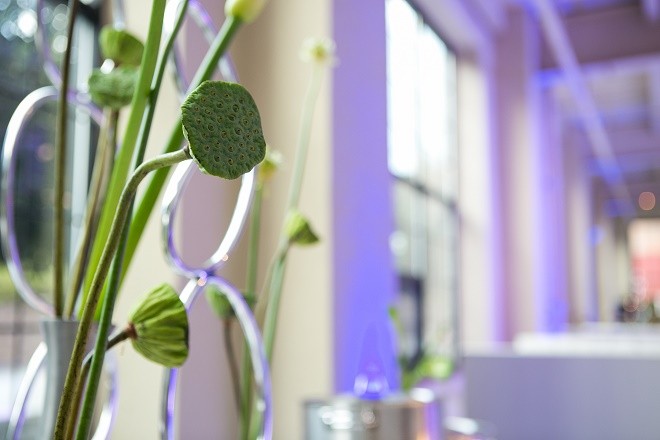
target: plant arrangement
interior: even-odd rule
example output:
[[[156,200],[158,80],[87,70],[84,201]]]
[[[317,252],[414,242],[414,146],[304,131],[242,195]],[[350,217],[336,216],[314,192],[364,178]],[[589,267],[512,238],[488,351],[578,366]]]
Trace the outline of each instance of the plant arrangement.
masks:
[[[64,192],[67,173],[67,119],[70,91],[71,42],[80,0],[69,0],[66,46],[62,61],[56,127],[53,286],[53,308],[55,321],[78,320],[78,328],[52,434],[54,439],[87,438],[89,434],[97,389],[106,350],[129,339],[137,351],[149,359],[167,367],[179,367],[188,355],[188,324],[186,310],[173,287],[162,285],[150,292],[136,307],[126,327],[110,337],[111,322],[116,298],[125,272],[132,259],[148,218],[163,187],[170,166],[186,160],[193,160],[202,172],[225,179],[234,179],[251,170],[264,159],[266,148],[258,109],[248,91],[238,84],[208,80],[239,28],[257,17],[264,5],[264,0],[228,0],[225,5],[226,20],[192,81],[194,91],[185,99],[180,116],[161,155],[145,160],[145,151],[168,58],[186,14],[189,1],[183,1],[178,11],[174,28],[162,45],[166,0],[153,0],[147,37],[144,44],[123,30],[105,27],[100,34],[100,47],[109,69],[95,71],[88,80],[89,95],[95,104],[103,109],[103,117],[89,191],[85,223],[74,262],[67,267],[65,252]],[[134,201],[138,185],[148,176],[152,178],[142,197]],[[87,343],[94,321],[97,325],[93,352],[87,355]],[[123,136],[118,135],[118,122],[125,111],[127,119]]]
[[[288,199],[278,246],[267,272],[263,288],[257,289],[262,204],[267,183],[282,161],[279,154],[266,148],[258,109],[248,91],[239,84],[209,80],[240,27],[254,20],[263,8],[266,0],[226,0],[225,20],[191,82],[191,92],[181,107],[181,115],[160,155],[145,160],[145,151],[167,62],[186,14],[188,1],[182,1],[173,28],[164,41],[163,24],[166,0],[153,0],[145,44],[121,29],[106,27],[100,32],[100,49],[105,60],[104,68],[94,71],[88,80],[89,96],[104,112],[89,189],[86,216],[75,259],[68,267],[64,257],[65,226],[63,205],[56,203],[54,212],[53,307],[56,321],[78,320],[79,324],[60,400],[52,437],[56,439],[88,439],[105,352],[123,341],[130,341],[135,349],[147,358],[166,367],[178,367],[185,362],[188,352],[188,324],[186,310],[174,289],[166,284],[156,287],[137,304],[126,325],[112,335],[110,331],[115,302],[125,274],[172,165],[188,160],[193,160],[202,172],[224,179],[236,179],[259,164],[250,220],[247,267],[244,295],[261,325],[267,357],[272,358],[278,313],[289,249],[295,245],[310,245],[318,241],[318,237],[298,207],[309,146],[313,112],[324,71],[334,60],[334,44],[326,40],[311,40],[305,43],[300,55],[312,65],[312,74],[304,104]],[[67,46],[62,61],[56,128],[55,201],[63,200],[66,177],[67,116],[72,37],[80,0],[69,0]],[[249,353],[245,348],[240,364],[228,337],[227,346],[240,416],[241,438],[258,439],[262,419],[255,402]],[[225,296],[208,288],[206,297],[229,329],[235,321],[233,311]],[[93,352],[86,352],[91,329],[96,324]],[[149,176],[148,183],[139,199],[135,200],[138,185]],[[125,117],[125,130],[120,137],[118,120]]]

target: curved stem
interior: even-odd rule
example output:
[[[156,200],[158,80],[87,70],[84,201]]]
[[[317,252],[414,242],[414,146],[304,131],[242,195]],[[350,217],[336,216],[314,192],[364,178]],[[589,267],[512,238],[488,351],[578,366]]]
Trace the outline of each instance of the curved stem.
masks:
[[[54,309],[56,318],[62,317],[64,298],[64,237],[65,233],[63,200],[66,175],[67,138],[68,94],[70,75],[70,68],[75,20],[79,3],[78,0],[69,0],[69,10],[67,28],[67,42],[61,68],[62,73],[57,110],[57,126],[55,176],[54,221],[54,287]]]
[[[105,357],[106,347],[105,341],[110,330],[113,312],[121,274],[121,264],[125,247],[126,239],[130,224],[126,223],[122,229],[118,249],[113,258],[106,294],[103,301],[101,315],[96,343],[94,349],[88,381],[88,385],[85,391],[84,399],[76,438],[79,440],[86,440],[91,427],[94,407],[98,390],[99,383]],[[128,210],[130,214],[133,205],[132,201]]]
[[[76,384],[76,387],[73,399],[73,405],[71,413],[76,415],[78,414],[81,397],[86,384],[89,371],[92,361],[93,353],[88,353],[83,362],[81,374]],[[106,347],[106,351],[111,349],[119,343],[129,338],[130,334],[129,329],[124,329],[108,340]],[[73,438],[77,417],[69,416],[67,421],[65,438],[68,440]]]
[[[127,183],[119,200],[109,234],[95,273],[88,296],[83,309],[79,327],[75,341],[60,403],[55,428],[55,439],[59,440],[63,439],[66,418],[69,413],[76,380],[79,376],[86,342],[101,291],[110,268],[111,264],[120,242],[120,236],[128,216],[128,211],[133,200],[139,184],[149,172],[164,167],[173,165],[189,158],[189,153],[187,149],[165,154],[145,162],[137,168]]]

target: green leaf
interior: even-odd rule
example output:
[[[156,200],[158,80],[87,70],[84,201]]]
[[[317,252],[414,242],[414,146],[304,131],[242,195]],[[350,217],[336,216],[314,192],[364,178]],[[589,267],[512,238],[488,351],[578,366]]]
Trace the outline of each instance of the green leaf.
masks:
[[[285,231],[289,242],[301,245],[309,245],[317,243],[319,239],[317,235],[312,228],[307,218],[303,216],[298,210],[293,210],[288,213],[285,223]]]
[[[184,306],[175,290],[167,284],[162,284],[148,293],[144,299],[138,304],[130,316],[129,321],[133,331],[131,341],[134,349],[150,360],[170,368],[182,366],[188,355],[188,317]]]
[[[183,132],[189,143],[190,154],[204,173],[227,179],[234,179],[248,172],[264,159],[266,151],[266,143],[263,135],[259,113],[254,100],[246,89],[238,84],[219,81],[206,81],[191,93],[182,106],[182,116]]]
[[[118,65],[140,66],[144,50],[144,44],[137,38],[124,30],[116,29],[110,26],[104,26],[100,32],[99,39],[101,52],[104,58],[113,60]]]
[[[93,101],[100,106],[117,110],[125,106],[130,104],[134,93],[138,75],[138,68],[131,66],[122,66],[112,70],[108,74],[96,69],[92,72],[88,81],[89,92]]]

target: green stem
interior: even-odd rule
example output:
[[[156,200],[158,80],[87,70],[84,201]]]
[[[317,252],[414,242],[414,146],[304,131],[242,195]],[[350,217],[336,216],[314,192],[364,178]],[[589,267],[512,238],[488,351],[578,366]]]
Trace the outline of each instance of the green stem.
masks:
[[[179,151],[162,155],[143,163],[135,171],[126,184],[116,207],[116,211],[108,237],[94,275],[88,297],[82,310],[82,314],[67,373],[58,412],[55,429],[55,440],[63,440],[66,418],[69,413],[76,380],[79,376],[86,343],[99,298],[112,261],[119,245],[122,231],[127,219],[130,206],[133,200],[139,184],[149,172],[178,163],[189,158],[189,152],[185,149]]]
[[[65,316],[72,317],[77,300],[79,295],[90,245],[93,235],[94,227],[98,220],[99,206],[102,202],[104,190],[104,177],[109,169],[108,164],[114,155],[114,143],[119,113],[115,110],[106,110],[104,120],[100,131],[93,172],[90,187],[85,220],[81,238],[73,268],[65,312]]]
[[[313,70],[304,101],[301,119],[301,124],[297,144],[293,176],[290,188],[287,207],[289,211],[296,208],[298,206],[309,148],[314,110],[320,89],[323,66],[314,65]],[[283,230],[282,236],[285,240],[286,235]]]
[[[322,66],[314,65],[312,75],[306,93],[303,106],[300,129],[296,148],[294,168],[291,184],[289,191],[286,214],[298,206],[304,173],[309,147],[314,110],[320,89],[321,82]],[[279,249],[271,267],[268,288],[259,299],[261,307],[265,307],[265,317],[262,334],[266,355],[269,362],[272,360],[272,356],[277,326],[277,321],[289,247],[286,231],[282,228],[280,235]],[[253,405],[250,423],[250,438],[256,438],[262,421],[261,414]]]
[[[240,410],[240,399],[239,378],[239,374],[237,360],[234,351],[231,331],[231,327],[233,320],[231,317],[224,320],[224,346],[228,362],[232,384],[232,389],[237,410]]]
[[[132,219],[125,257],[125,267],[130,264],[147,222],[166,180],[169,170],[163,169],[154,173],[138,204],[134,215]],[[220,59],[225,53],[231,41],[242,23],[240,20],[229,17],[225,21],[211,46],[191,83],[192,87],[196,87],[204,81],[211,78]],[[183,141],[183,133],[179,119],[163,152],[175,151]]]
[[[119,246],[113,260],[109,277],[106,294],[104,298],[99,325],[97,338],[88,379],[88,385],[85,391],[83,404],[76,438],[79,440],[86,440],[91,427],[94,407],[105,356],[106,348],[105,342],[110,330],[113,312],[121,275],[122,259],[125,248],[126,238],[131,225],[127,222],[122,228]],[[131,202],[128,210],[130,214],[133,203]]]
[[[67,42],[61,68],[61,80],[57,110],[57,125],[55,174],[54,225],[54,301],[54,312],[56,317],[61,318],[63,313],[64,293],[64,237],[65,233],[64,216],[64,208],[63,204],[66,173],[67,139],[68,105],[68,94],[70,75],[70,68],[75,20],[79,3],[78,0],[69,0],[67,31]]]
[[[252,377],[251,372],[252,366],[250,354],[246,344],[244,344],[242,359],[241,389],[240,410],[239,414],[240,422],[240,440],[248,440],[252,402]]]
[[[116,159],[101,216],[89,260],[83,298],[83,302],[86,302],[91,290],[91,276],[101,257],[103,245],[108,238],[114,212],[128,175],[138,136],[151,88],[152,80],[156,65],[159,50],[166,0],[154,0],[151,13],[146,43],[135,91],[132,98],[131,108],[121,148]]]
[[[85,388],[86,381],[92,361],[92,351],[84,358],[80,377],[76,384],[76,388],[73,399],[73,407],[67,421],[65,439],[72,439],[74,435],[75,425],[76,419],[78,418],[70,415],[77,415],[78,413],[83,391]],[[130,337],[130,332],[126,329],[117,334],[107,341],[106,350],[107,351]]]

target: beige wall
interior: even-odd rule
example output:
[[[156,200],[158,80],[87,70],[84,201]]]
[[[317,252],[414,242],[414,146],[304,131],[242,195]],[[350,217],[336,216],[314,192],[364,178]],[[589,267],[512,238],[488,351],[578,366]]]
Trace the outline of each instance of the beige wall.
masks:
[[[332,314],[331,249],[332,235],[331,222],[330,147],[330,79],[328,75],[322,90],[316,111],[310,152],[300,204],[301,211],[309,216],[322,238],[322,243],[312,248],[293,249],[290,255],[282,302],[272,372],[275,401],[275,439],[302,439],[302,403],[305,398],[329,395],[332,388]],[[264,241],[268,250],[261,253],[261,274],[271,258],[283,216],[283,209],[290,179],[304,93],[310,76],[310,67],[299,60],[298,54],[303,40],[309,37],[330,36],[331,0],[283,0],[269,2],[260,18],[241,33],[232,52],[242,81],[252,92],[260,109],[267,141],[271,147],[282,152],[285,159],[284,167],[269,187],[263,209]]]

